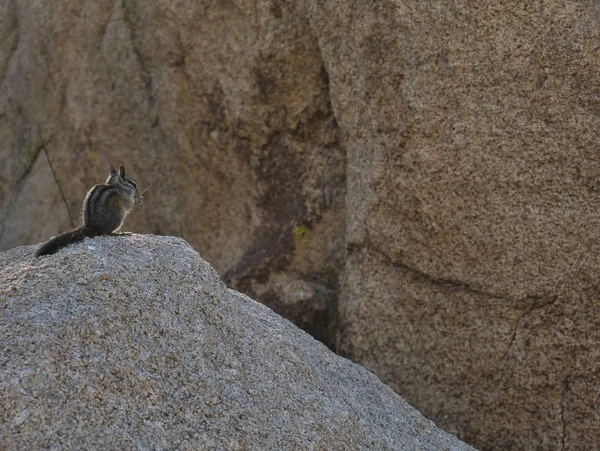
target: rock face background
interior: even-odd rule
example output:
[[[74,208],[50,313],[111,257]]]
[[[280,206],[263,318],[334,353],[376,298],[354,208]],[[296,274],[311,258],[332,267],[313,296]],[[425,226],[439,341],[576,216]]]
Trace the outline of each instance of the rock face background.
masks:
[[[0,4],[0,248],[41,241],[76,221],[79,204],[90,185],[104,180],[107,162],[124,163],[141,187],[152,182],[146,205],[128,219],[129,230],[184,236],[215,266],[227,283],[270,305],[337,350],[372,369],[406,399],[445,428],[482,449],[592,449],[599,446],[598,289],[600,136],[600,8],[592,1],[544,1],[479,4],[443,1],[237,1],[188,3],[138,0],[53,2],[11,0]],[[51,170],[40,140],[46,140]]]
[[[474,449],[436,427],[367,370],[340,357],[272,311],[244,295],[226,288],[216,272],[181,238],[133,235],[119,238],[97,237],[53,257],[33,259],[33,246],[19,248],[0,255],[0,336],[0,390],[3,408],[0,414],[0,445],[3,449],[88,448],[115,449],[311,449],[470,450]]]

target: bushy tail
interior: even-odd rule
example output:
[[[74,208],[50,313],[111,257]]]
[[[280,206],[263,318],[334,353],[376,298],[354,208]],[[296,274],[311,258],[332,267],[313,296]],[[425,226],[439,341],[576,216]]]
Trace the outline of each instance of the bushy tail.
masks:
[[[36,257],[53,254],[65,246],[82,241],[87,236],[91,236],[93,235],[89,230],[84,227],[80,227],[51,238],[40,246],[35,253]]]

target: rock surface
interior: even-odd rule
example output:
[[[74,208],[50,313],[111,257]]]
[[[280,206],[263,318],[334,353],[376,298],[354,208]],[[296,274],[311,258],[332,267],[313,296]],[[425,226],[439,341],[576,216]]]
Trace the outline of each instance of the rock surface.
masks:
[[[144,449],[309,449],[469,450],[473,449],[439,429],[364,368],[338,356],[268,308],[235,291],[226,288],[215,271],[181,238],[133,235],[125,237],[88,239],[55,255],[33,259],[33,247],[22,247],[0,254],[0,296],[2,311],[0,322],[0,397],[3,408],[0,413],[0,444],[3,449],[79,448]]]
[[[142,187],[153,182],[145,206],[128,217],[128,230],[183,236],[210,261],[229,284],[272,306],[320,339],[349,356],[367,366],[426,415],[470,443],[485,449],[599,448],[600,424],[597,414],[600,380],[597,276],[600,271],[599,255],[600,91],[600,9],[592,1],[466,2],[399,0],[322,1],[248,0],[185,3],[161,0],[74,0],[57,4],[49,0],[9,0],[0,3],[0,248],[36,242],[70,226],[88,186],[103,180],[108,162],[125,163]],[[47,139],[50,165],[38,144]]]

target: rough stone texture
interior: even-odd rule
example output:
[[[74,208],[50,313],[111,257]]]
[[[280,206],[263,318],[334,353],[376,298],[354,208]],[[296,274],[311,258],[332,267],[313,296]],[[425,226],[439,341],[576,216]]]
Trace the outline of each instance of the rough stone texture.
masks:
[[[1,343],[0,348],[0,446],[4,449],[174,449],[311,449],[468,450],[473,449],[436,427],[367,370],[339,356],[266,307],[224,285],[215,271],[183,239],[133,235],[125,237],[95,237],[50,257],[32,258],[33,246],[19,248],[0,254]]]
[[[336,330],[338,350],[370,368],[421,411],[464,440],[484,449],[591,449],[600,448],[598,322],[599,227],[600,119],[600,12],[596,1],[479,2],[396,0],[322,1],[242,0],[215,2],[73,0],[68,2],[11,0],[0,3],[0,248],[39,241],[70,225],[64,199],[74,217],[87,187],[103,178],[108,160],[131,167],[141,186],[153,182],[145,207],[128,218],[128,229],[180,235],[191,241],[231,285],[274,307],[330,345]],[[47,140],[54,173],[37,150],[42,137]]]

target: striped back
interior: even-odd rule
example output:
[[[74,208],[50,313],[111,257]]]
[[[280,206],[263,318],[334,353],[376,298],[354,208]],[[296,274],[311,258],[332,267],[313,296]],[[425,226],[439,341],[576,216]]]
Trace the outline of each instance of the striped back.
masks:
[[[93,218],[97,218],[107,201],[107,197],[116,189],[112,186],[107,184],[102,185],[95,185],[88,193],[84,202],[84,209],[83,214],[84,224],[92,224]]]

